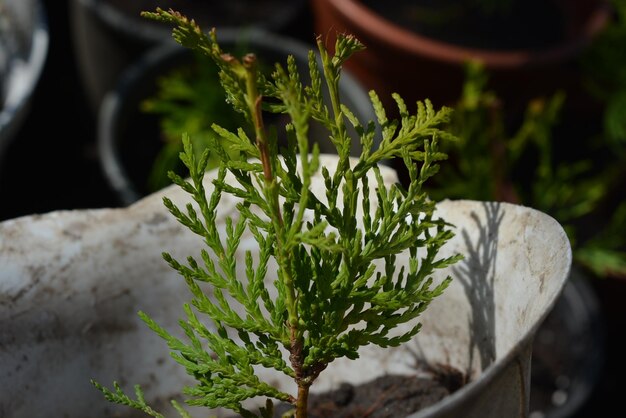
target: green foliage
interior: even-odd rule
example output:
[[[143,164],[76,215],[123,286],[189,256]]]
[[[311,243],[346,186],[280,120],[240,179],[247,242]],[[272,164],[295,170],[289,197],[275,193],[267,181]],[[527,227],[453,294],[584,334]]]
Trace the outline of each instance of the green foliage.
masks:
[[[157,418],[164,418],[163,415],[155,411],[149,406],[145,402],[143,391],[137,384],[135,388],[136,401],[132,399],[124,393],[122,389],[116,381],[114,384],[115,391],[111,391],[93,380],[92,382],[96,388],[103,392],[105,397],[108,401],[131,407],[139,410],[150,416]],[[173,403],[181,413],[181,417],[187,418],[190,416],[184,411],[182,411],[174,400]]]
[[[611,0],[614,12],[613,18],[594,41],[583,58],[582,63],[587,75],[587,85],[592,93],[605,103],[604,122],[604,136],[613,151],[623,155],[626,144],[626,49],[624,45],[626,41],[626,0]]]
[[[577,260],[600,277],[605,277],[611,275],[626,277],[626,201],[622,201],[611,217],[606,225],[596,233],[593,237],[578,248],[575,254]]]
[[[626,50],[623,46],[626,42],[626,0],[610,0],[613,7],[613,17],[588,49],[582,61],[588,88],[603,103],[603,131],[593,140],[610,156],[605,163],[601,175],[589,181],[606,192],[624,183],[626,152]],[[606,222],[596,226],[595,234],[581,244],[575,253],[576,259],[599,276],[616,275],[626,277],[626,203],[626,199],[622,197],[616,202],[606,202],[615,208],[609,216],[603,215],[607,218]]]
[[[445,198],[509,201],[529,206],[548,213],[563,224],[573,245],[575,261],[602,276],[613,274],[626,275],[626,203],[622,202],[621,207],[608,222],[594,226],[592,231],[580,232],[590,216],[597,216],[619,174],[619,162],[598,167],[589,155],[575,159],[562,158],[563,149],[558,147],[553,134],[565,97],[561,92],[549,98],[539,98],[530,102],[522,121],[513,134],[510,134],[503,105],[494,93],[486,89],[488,74],[479,62],[471,62],[467,64],[466,81],[449,128],[460,140],[447,143],[447,150],[453,163],[444,167],[430,193],[436,199]]]
[[[196,386],[184,388],[188,405],[230,408],[245,417],[257,416],[241,404],[246,399],[260,397],[293,403],[298,417],[306,417],[306,398],[310,385],[333,360],[340,357],[357,358],[359,348],[366,345],[396,346],[411,339],[421,328],[415,320],[447,286],[451,277],[435,284],[431,274],[456,262],[461,256],[439,257],[439,250],[453,235],[449,224],[434,215],[435,205],[422,187],[439,169],[438,162],[446,158],[438,144],[455,138],[441,127],[450,121],[451,109],[435,110],[428,101],[418,103],[413,115],[400,97],[394,94],[401,120],[390,120],[376,93],[369,94],[378,120],[362,123],[340,102],[338,85],[343,63],[363,47],[353,36],[339,35],[332,56],[318,39],[319,55],[309,53],[310,86],[302,85],[293,57],[288,58],[286,67],[277,64],[270,78],[259,72],[255,57],[249,54],[239,59],[221,51],[214,31],[207,36],[192,22],[176,12],[158,11],[147,16],[176,25],[173,37],[180,43],[213,58],[220,69],[219,76],[229,101],[254,129],[253,139],[245,130],[230,131],[214,123],[213,128],[220,136],[198,157],[187,134],[183,136],[184,150],[180,158],[190,172],[189,180],[173,173],[170,178],[191,196],[196,204],[180,208],[166,198],[164,204],[178,221],[203,238],[205,246],[198,259],[190,257],[183,263],[164,253],[165,260],[184,278],[193,298],[184,308],[186,318],[179,323],[187,338],[179,340],[142,312],[141,319],[168,344],[172,357],[196,379]],[[339,157],[335,167],[321,166],[318,144],[310,146],[309,126],[313,119],[325,127]],[[393,158],[404,160],[411,181],[407,188],[385,184],[377,164]],[[293,378],[299,390],[296,398],[273,387],[256,376],[254,367],[274,370]],[[291,121],[287,129],[288,146],[278,152],[275,129],[266,130],[261,111],[287,114]],[[114,393],[98,386],[110,400],[147,411],[142,395],[134,402],[118,389]],[[362,154],[353,164],[350,159],[351,141],[346,124],[350,123],[361,138]],[[238,215],[218,214],[220,200],[225,194],[237,198]],[[208,189],[204,182],[205,170],[211,157],[219,159],[219,172]],[[249,233],[258,243],[258,252],[245,251],[244,259],[238,259],[240,242]],[[313,176],[321,171],[326,191],[322,198],[311,191]],[[409,254],[408,266],[397,267],[396,256],[404,251]],[[376,122],[381,127],[382,139],[376,142]],[[411,329],[400,333],[397,326],[409,323]],[[330,106],[321,97],[325,88],[330,98]],[[219,228],[218,219],[225,219],[225,231]],[[237,266],[243,267],[245,278],[237,274]],[[260,415],[271,413],[270,402]]]
[[[432,191],[434,197],[467,198],[486,200],[524,201],[540,197],[541,191],[556,181],[552,155],[551,129],[557,121],[560,109],[564,98],[562,94],[557,94],[548,100],[539,99],[529,104],[523,121],[512,136],[507,129],[503,107],[498,97],[493,92],[486,89],[488,75],[480,62],[468,62],[466,69],[466,81],[450,125],[451,132],[458,137],[458,141],[448,143],[447,150],[455,163],[446,166],[437,180],[438,187]],[[537,166],[532,173],[531,190],[524,190],[517,184],[510,184],[516,172],[526,168],[526,157],[529,152],[534,152]]]
[[[219,82],[217,68],[211,60],[200,54],[194,54],[191,65],[181,66],[162,76],[157,81],[157,92],[141,103],[141,111],[158,115],[162,134],[163,146],[154,163],[149,178],[149,190],[157,191],[170,183],[167,173],[171,171],[182,173],[184,168],[178,156],[183,149],[180,132],[188,133],[198,156],[214,140],[220,136],[210,126],[217,121],[225,128],[231,130],[246,126],[245,119],[232,110],[225,100],[225,93]],[[217,167],[217,159],[209,161],[209,167],[213,168]]]

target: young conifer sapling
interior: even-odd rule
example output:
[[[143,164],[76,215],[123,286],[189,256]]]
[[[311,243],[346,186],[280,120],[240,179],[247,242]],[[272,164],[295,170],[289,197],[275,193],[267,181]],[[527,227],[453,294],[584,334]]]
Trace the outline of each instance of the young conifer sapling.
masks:
[[[434,110],[429,101],[419,102],[413,115],[399,96],[394,94],[401,121],[389,119],[375,91],[370,93],[380,132],[373,121],[360,122],[340,101],[338,85],[342,66],[351,54],[363,49],[363,45],[351,35],[339,35],[332,56],[318,38],[319,57],[311,50],[309,57],[310,85],[303,86],[293,57],[288,57],[286,68],[278,64],[270,78],[258,73],[256,56],[249,54],[239,59],[221,51],[214,30],[207,35],[194,22],[174,11],[157,10],[144,16],[175,25],[173,36],[180,44],[206,54],[217,63],[229,103],[251,123],[255,137],[250,139],[243,129],[231,133],[216,124],[212,128],[222,136],[197,159],[187,137],[181,158],[191,174],[188,180],[171,173],[172,180],[191,195],[196,204],[181,209],[165,198],[164,203],[179,222],[203,238],[206,248],[201,250],[201,261],[189,256],[185,264],[164,253],[165,260],[183,277],[194,299],[183,307],[187,319],[179,321],[187,340],[178,339],[142,312],[140,318],[168,343],[173,358],[196,380],[196,386],[183,388],[187,405],[230,409],[244,417],[273,417],[273,400],[293,404],[295,418],[306,418],[309,389],[319,375],[338,357],[357,358],[359,347],[371,344],[389,348],[411,340],[421,328],[415,320],[448,285],[450,277],[436,285],[431,276],[435,269],[446,268],[462,256],[438,257],[439,250],[453,235],[449,224],[434,215],[435,205],[423,191],[423,183],[437,172],[437,162],[447,157],[438,150],[438,141],[454,138],[441,128],[449,119],[451,109]],[[309,139],[309,126],[312,119],[324,125],[339,157],[335,167],[320,167],[320,151]],[[108,400],[133,407],[153,417],[163,417],[146,403],[141,387],[135,387],[135,398],[128,397],[116,382],[112,390],[94,382]],[[396,157],[405,163],[411,181],[407,188],[385,184],[377,164]],[[287,126],[288,147],[278,150],[276,130],[264,127],[263,112],[287,113],[291,122]],[[258,378],[253,367],[270,368],[293,378],[295,395],[283,392]],[[216,220],[220,199],[225,193],[239,199],[237,217],[226,218],[225,236],[221,236]],[[217,156],[221,163],[209,197],[203,179],[209,155]],[[240,240],[248,230],[258,243],[258,253],[245,252],[245,260],[239,261],[236,256]],[[351,140],[346,123],[353,125],[363,149],[356,162],[350,158]],[[326,196],[317,196],[310,190],[313,175],[321,169]],[[267,398],[266,406],[257,412],[246,409],[242,401],[259,397]],[[410,253],[409,264],[397,269],[395,256],[404,251]],[[398,324],[412,324],[408,332],[392,333]],[[237,276],[237,262],[245,263],[245,277]],[[190,416],[179,403],[172,402],[183,418]],[[322,95],[325,88],[330,98],[328,106]],[[368,197],[375,188],[376,206]],[[211,298],[202,288],[211,285]]]

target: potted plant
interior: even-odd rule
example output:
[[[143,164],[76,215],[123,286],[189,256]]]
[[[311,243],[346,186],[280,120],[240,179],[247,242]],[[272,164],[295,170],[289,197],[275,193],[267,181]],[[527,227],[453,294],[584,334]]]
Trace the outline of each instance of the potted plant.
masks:
[[[210,126],[219,120],[223,127],[229,129],[244,127],[249,133],[252,127],[227,104],[225,93],[220,85],[215,65],[207,58],[176,45],[160,45],[144,54],[122,74],[115,87],[105,95],[98,117],[98,155],[106,177],[122,204],[126,205],[171,183],[166,173],[172,169],[182,175],[184,167],[177,158],[183,147],[179,132],[189,132],[199,156],[211,139],[218,135]],[[260,30],[219,31],[220,43],[231,50],[243,50],[255,52],[263,64],[265,73],[272,73],[272,63],[283,60],[286,55],[293,55],[302,70],[308,65],[309,47],[293,38],[274,34]],[[362,120],[374,119],[375,115],[370,106],[366,90],[348,72],[344,72],[339,86],[341,99]],[[286,116],[268,114],[268,123],[281,126],[286,123]],[[311,138],[324,138],[324,127],[313,121]],[[326,141],[317,141],[325,153],[334,152]],[[361,150],[355,141],[351,154],[358,155]],[[353,127],[347,127],[349,134],[355,137],[356,133]],[[279,143],[286,145],[284,135],[280,134]],[[305,80],[310,76],[304,70],[300,75]]]
[[[335,30],[353,33],[368,47],[367,51],[347,65],[367,87],[384,93],[398,92],[411,100],[429,96],[437,105],[455,103],[464,80],[464,64],[469,59],[481,60],[491,75],[490,85],[511,110],[522,111],[528,101],[537,96],[565,89],[570,97],[569,106],[583,114],[590,101],[585,96],[579,97],[580,75],[576,67],[576,60],[610,18],[610,10],[604,1],[507,1],[497,2],[488,0],[402,1],[391,5],[371,0],[312,0],[317,33],[327,34],[331,41]]]
[[[94,113],[97,113],[104,95],[115,86],[116,81],[120,75],[134,60],[136,56],[161,43],[171,41],[169,28],[157,22],[148,21],[140,17],[140,12],[156,5],[166,9],[173,6],[190,15],[196,16],[196,21],[204,28],[218,27],[220,32],[246,28],[259,29],[274,33],[293,36],[306,26],[301,24],[307,3],[303,0],[237,0],[216,3],[197,0],[144,0],[140,1],[100,0],[70,0],[69,5],[71,26],[80,75]]]
[[[6,0],[0,0],[0,159],[4,149],[20,127],[28,110],[31,98],[44,66],[48,47],[48,33],[47,24],[42,2],[35,0],[22,1]]]
[[[374,148],[375,122],[362,123],[340,101],[338,84],[343,61],[363,47],[353,36],[338,36],[335,55],[329,55],[319,40],[322,65],[310,54],[311,85],[303,88],[293,58],[269,80],[259,76],[253,54],[238,59],[221,51],[214,35],[207,37],[193,22],[174,12],[157,11],[153,17],[175,23],[178,41],[206,52],[221,66],[223,83],[233,104],[255,123],[255,140],[251,142],[244,132],[223,133],[227,142],[213,141],[211,148],[220,158],[220,170],[205,173],[209,152],[197,159],[188,140],[182,157],[190,171],[190,180],[173,175],[179,187],[166,189],[125,209],[67,212],[14,220],[0,224],[0,237],[21,237],[1,241],[2,265],[0,316],[7,338],[0,346],[2,373],[12,381],[0,381],[2,409],[8,416],[30,415],[45,408],[64,416],[105,415],[120,411],[100,402],[77,379],[86,372],[99,382],[122,379],[112,390],[96,384],[110,399],[160,417],[149,405],[167,404],[180,385],[188,385],[189,406],[227,407],[245,416],[271,416],[272,403],[244,403],[267,397],[295,405],[297,418],[307,416],[307,397],[313,381],[322,389],[350,379],[354,385],[385,375],[415,376],[420,364],[432,366],[421,370],[456,381],[450,394],[418,412],[404,411],[400,415],[419,417],[527,416],[530,348],[533,335],[561,291],[571,263],[570,247],[562,228],[552,218],[529,208],[504,203],[460,201],[433,202],[422,190],[423,182],[437,172],[439,140],[452,139],[441,127],[450,113],[446,108],[437,111],[426,101],[411,115],[401,98],[395,96],[403,121],[389,120],[375,92],[370,95],[383,134],[381,144]],[[274,136],[266,136],[261,109],[290,114],[288,151],[279,158]],[[318,118],[329,130],[338,155],[323,156],[307,139],[309,117]],[[403,191],[390,168],[377,164],[390,157],[404,158],[412,183]],[[352,123],[362,139],[362,154],[351,158],[345,123]],[[186,304],[180,332],[174,330],[180,311],[172,302],[191,290],[193,307]],[[72,402],[59,401],[68,386],[57,383],[74,380]],[[151,330],[130,319],[140,307],[151,315],[141,314]],[[132,381],[142,385],[129,397],[121,386]],[[156,250],[168,249],[168,266],[157,262]],[[231,158],[226,149],[235,149],[254,158]],[[324,81],[332,102],[327,106],[321,96]],[[168,407],[190,417],[178,401]],[[405,387],[396,385],[382,391],[391,394]],[[160,199],[175,217],[165,216]],[[166,338],[169,349],[154,342]],[[200,322],[207,313],[213,322]],[[369,408],[380,409],[376,398]],[[168,350],[176,361],[166,361]],[[52,368],[36,367],[44,361]]]

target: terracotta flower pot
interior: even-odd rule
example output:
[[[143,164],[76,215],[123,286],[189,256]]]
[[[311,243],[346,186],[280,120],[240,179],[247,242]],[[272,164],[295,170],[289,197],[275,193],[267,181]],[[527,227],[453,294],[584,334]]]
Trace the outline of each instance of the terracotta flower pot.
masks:
[[[140,384],[145,388],[147,401],[161,407],[189,380],[183,368],[169,358],[167,345],[137,318],[136,311],[143,310],[164,327],[174,332],[189,292],[184,281],[161,258],[161,251],[169,251],[176,258],[199,254],[203,240],[176,222],[163,206],[161,199],[165,194],[178,205],[184,205],[190,198],[178,188],[165,189],[123,209],[64,211],[0,222],[0,408],[3,418],[36,417],[44,411],[55,416],[98,418],[122,413],[123,409],[108,403],[89,381],[110,382],[115,379],[127,385]],[[503,203],[468,201],[443,201],[435,213],[455,225],[457,235],[443,247],[441,257],[462,252],[466,260],[434,277],[438,281],[450,273],[455,279],[442,295],[435,300],[420,318],[423,328],[416,338],[398,348],[383,349],[364,346],[357,361],[336,360],[320,376],[316,391],[336,387],[341,381],[362,382],[388,373],[415,375],[415,360],[457,368],[469,377],[469,383],[437,403],[409,417],[522,418],[528,415],[531,342],[541,322],[545,319],[563,289],[571,264],[570,245],[562,228],[551,217],[529,208]],[[262,368],[260,377],[291,392],[291,379]],[[219,219],[236,215],[235,198],[222,198]],[[323,182],[321,174],[312,182],[312,192],[323,196]],[[398,181],[394,171],[382,166],[384,182]],[[254,243],[250,233],[243,234],[241,254]],[[331,166],[337,163],[336,156],[325,155],[320,164]],[[204,181],[210,194],[212,173]],[[397,263],[407,263],[407,255],[397,257]],[[237,266],[241,275],[246,268],[243,262]],[[230,416],[217,410],[218,416]]]
[[[575,97],[580,94],[579,78],[574,67],[576,58],[602,28],[610,17],[610,10],[603,0],[568,0],[555,2],[562,12],[563,39],[542,46],[490,49],[460,45],[424,35],[416,30],[411,30],[369,8],[361,0],[311,0],[314,12],[316,32],[329,40],[328,44],[332,46],[336,31],[352,33],[366,45],[367,51],[355,55],[347,65],[367,86],[386,96],[387,103],[391,102],[388,95],[393,92],[397,92],[410,101],[428,97],[437,105],[451,104],[459,97],[464,77],[463,64],[470,58],[481,60],[491,77],[492,87],[510,109],[522,110],[530,99],[562,88],[571,95],[571,102],[583,107],[586,103]],[[386,4],[387,10],[393,10],[396,6],[393,2]],[[531,26],[520,25],[529,33],[535,29]]]

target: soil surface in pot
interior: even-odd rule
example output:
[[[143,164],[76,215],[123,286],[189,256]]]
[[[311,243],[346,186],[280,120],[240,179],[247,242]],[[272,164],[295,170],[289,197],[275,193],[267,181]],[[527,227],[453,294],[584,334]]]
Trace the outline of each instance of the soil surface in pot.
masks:
[[[537,49],[553,45],[565,39],[566,31],[563,13],[553,0],[539,0],[509,1],[504,5],[492,5],[488,1],[481,7],[479,2],[442,0],[397,0],[391,8],[388,2],[377,0],[361,0],[367,7],[384,18],[409,30],[432,38],[462,46],[494,50],[507,49]]]
[[[309,418],[391,418],[404,417],[436,403],[460,388],[467,382],[466,375],[456,369],[446,366],[441,366],[434,368],[428,368],[429,374],[420,371],[419,375],[385,375],[362,384],[356,385],[345,383],[335,390],[309,395]],[[274,417],[280,418],[294,407],[288,404],[275,404]],[[129,413],[119,416],[125,418],[136,418],[145,417],[143,413],[129,409]],[[229,418],[239,418],[237,415]]]
[[[460,388],[466,383],[466,376],[461,372],[455,369],[447,367],[440,367],[432,372],[432,376],[417,376],[385,375],[360,385],[342,384],[337,390],[309,395],[309,418],[391,418],[407,416],[426,407],[433,405]],[[274,417],[278,418],[293,407],[287,405],[277,405]]]

